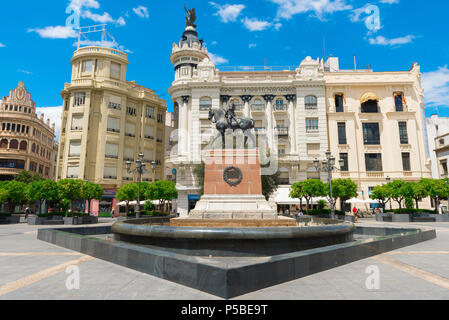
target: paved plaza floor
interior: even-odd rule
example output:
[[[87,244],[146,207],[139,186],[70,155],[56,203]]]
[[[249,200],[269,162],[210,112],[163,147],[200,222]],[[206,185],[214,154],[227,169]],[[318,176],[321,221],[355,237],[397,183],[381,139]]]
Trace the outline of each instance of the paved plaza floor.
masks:
[[[49,228],[49,226],[31,226],[23,223],[14,225],[0,225],[0,299],[4,300],[27,299],[61,300],[71,299],[94,300],[113,299],[124,300],[145,299],[168,300],[198,300],[219,299],[218,297],[181,285],[68,250],[36,239],[38,228]],[[376,300],[407,299],[449,299],[449,223],[410,223],[406,224],[379,222],[364,218],[357,225],[436,228],[437,239],[424,242],[312,275],[240,296],[234,299],[263,300],[319,300],[359,299]],[[68,267],[73,265],[78,266],[80,273],[80,288],[73,290],[67,289],[66,282],[71,273],[66,273]],[[379,270],[378,287],[372,287],[372,283],[373,270]],[[111,223],[111,219],[104,219],[99,222]]]

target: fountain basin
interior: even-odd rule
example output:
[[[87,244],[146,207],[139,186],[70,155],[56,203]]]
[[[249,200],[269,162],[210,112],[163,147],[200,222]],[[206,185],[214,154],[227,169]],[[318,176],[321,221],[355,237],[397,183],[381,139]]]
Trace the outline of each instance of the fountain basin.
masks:
[[[114,223],[111,229],[113,234],[114,240],[147,246],[156,249],[161,249],[176,253],[197,256],[233,257],[242,256],[269,256],[334,245],[353,241],[354,225],[350,223],[327,219],[314,220],[310,217],[308,221],[299,223],[312,223],[314,226],[274,227],[226,227],[182,227],[170,226],[168,221],[147,219],[130,220]]]

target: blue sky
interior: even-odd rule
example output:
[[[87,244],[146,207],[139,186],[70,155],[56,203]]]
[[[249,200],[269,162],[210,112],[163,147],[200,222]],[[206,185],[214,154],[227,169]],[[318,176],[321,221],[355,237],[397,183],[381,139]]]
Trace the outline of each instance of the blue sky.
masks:
[[[1,68],[0,95],[4,96],[17,85],[18,81],[24,81],[33,98],[39,107],[56,107],[62,104],[60,93],[65,83],[70,81],[70,60],[74,51],[75,33],[66,26],[66,10],[69,5],[79,10],[81,27],[107,22],[109,33],[114,37],[121,49],[128,52],[130,61],[127,78],[154,90],[166,99],[170,111],[173,107],[167,90],[173,79],[173,68],[169,60],[172,44],[180,39],[185,26],[184,5],[196,8],[198,31],[217,64],[233,66],[297,66],[307,56],[324,57],[323,38],[326,44],[326,55],[339,56],[342,69],[353,69],[353,54],[357,56],[358,67],[362,68],[369,64],[376,71],[409,70],[414,61],[420,63],[423,74],[428,117],[438,107],[440,116],[449,116],[449,34],[447,30],[447,14],[449,7],[448,1],[382,0],[368,2],[356,0],[272,0],[220,1],[179,0],[165,1],[129,0],[125,1],[109,0],[56,0],[38,1],[24,0],[19,4],[12,1],[2,2],[2,18],[0,22],[0,61],[4,62]],[[42,109],[53,118],[57,118],[56,109]],[[374,19],[378,8],[379,20]],[[373,9],[366,13],[365,8]]]

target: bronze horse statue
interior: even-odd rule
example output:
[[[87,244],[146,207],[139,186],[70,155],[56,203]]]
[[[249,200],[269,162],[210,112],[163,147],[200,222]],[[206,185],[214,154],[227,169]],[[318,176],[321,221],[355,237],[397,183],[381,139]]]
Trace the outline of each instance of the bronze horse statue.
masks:
[[[255,124],[254,119],[244,118],[235,119],[233,111],[235,106],[231,106],[231,108],[225,112],[222,108],[217,109],[213,109],[209,110],[209,120],[216,124],[216,128],[219,132],[219,135],[213,140],[212,145],[221,135],[222,141],[222,148],[225,149],[225,138],[226,130],[231,129],[233,132],[239,129],[243,131],[244,137],[244,146],[247,146],[248,137],[251,137],[255,147],[256,144],[254,136],[251,134],[250,130],[254,128]]]

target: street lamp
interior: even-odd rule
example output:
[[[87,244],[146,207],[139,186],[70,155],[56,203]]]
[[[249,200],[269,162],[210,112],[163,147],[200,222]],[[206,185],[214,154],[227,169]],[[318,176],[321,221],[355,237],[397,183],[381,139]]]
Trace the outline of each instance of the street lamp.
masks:
[[[317,159],[314,160],[314,165],[317,171],[319,172],[323,171],[328,173],[328,178],[330,190],[330,198],[331,214],[331,218],[335,220],[335,201],[333,197],[332,190],[332,171],[337,170],[342,169],[340,168],[344,166],[344,160],[342,159],[339,160],[339,168],[335,166],[336,159],[332,156],[330,151],[328,150],[326,153],[326,159],[321,162]]]
[[[136,161],[136,168],[133,170],[131,170],[131,161],[127,161],[126,164],[126,169],[128,173],[138,173],[138,198],[136,208],[136,218],[138,219],[141,217],[140,214],[141,213],[140,208],[140,198],[141,184],[142,174],[146,172],[145,168],[146,166],[144,162],[144,154],[140,153],[137,160]],[[153,160],[151,164],[153,167]]]
[[[391,182],[391,180],[390,176],[387,176],[386,179],[387,184]],[[392,210],[392,200],[391,197],[389,203],[390,201],[390,210]]]

